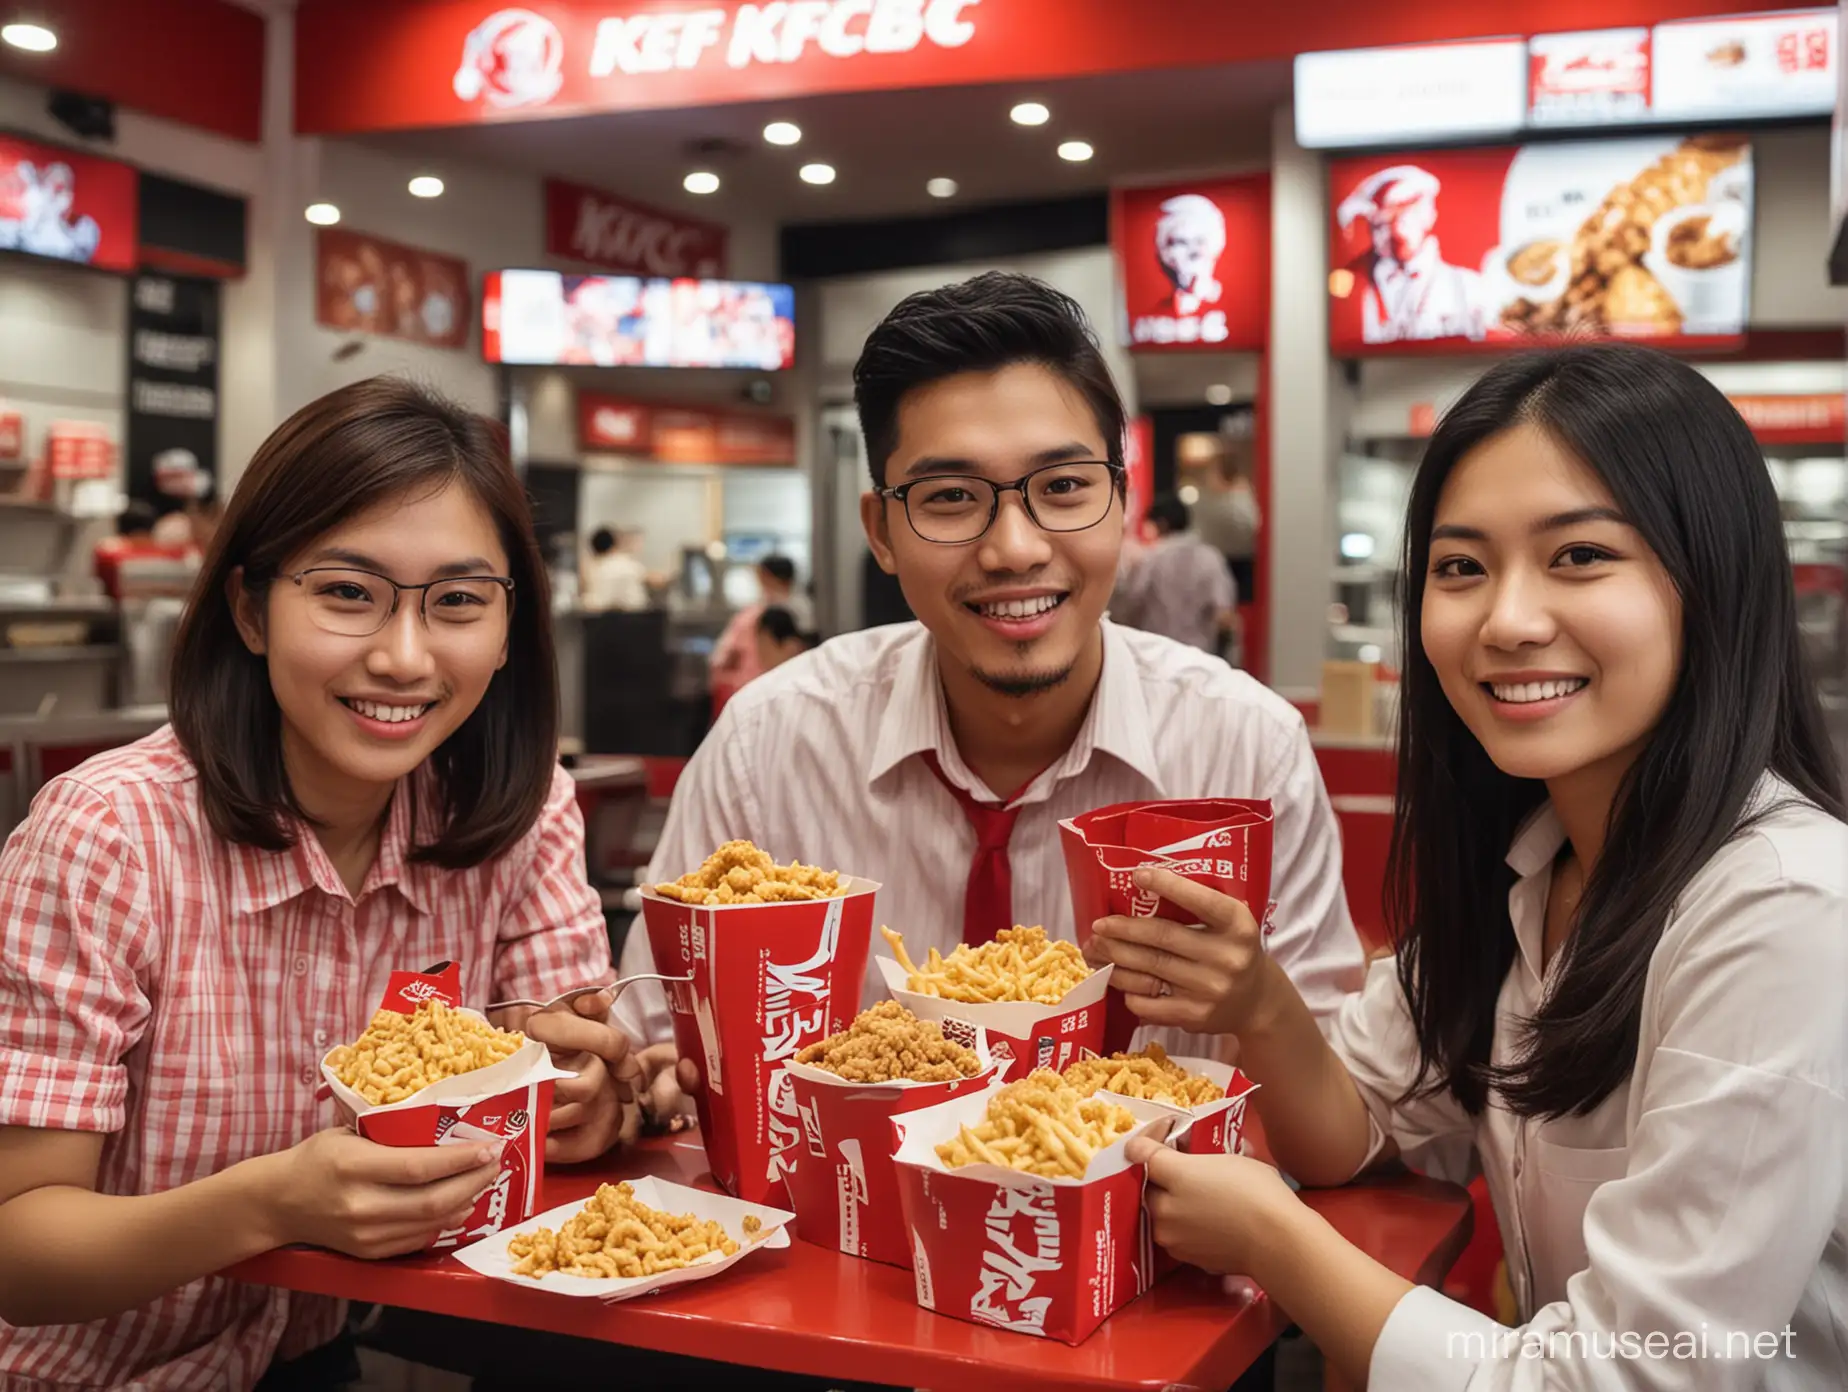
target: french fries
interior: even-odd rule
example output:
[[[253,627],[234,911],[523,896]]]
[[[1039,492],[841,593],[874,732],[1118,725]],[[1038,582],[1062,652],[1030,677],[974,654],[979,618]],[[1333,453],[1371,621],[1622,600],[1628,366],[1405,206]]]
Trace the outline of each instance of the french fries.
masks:
[[[847,1029],[798,1051],[794,1062],[818,1067],[855,1083],[880,1083],[896,1081],[945,1082],[976,1076],[982,1069],[976,1052],[946,1038],[938,1024],[924,1021],[895,1001],[885,1001],[862,1012]]]
[[[662,897],[699,906],[807,901],[840,897],[849,891],[845,879],[839,873],[793,862],[788,866],[779,866],[770,855],[746,840],[729,841],[707,858],[700,869],[653,888]]]
[[[1002,1088],[990,1099],[985,1119],[975,1127],[962,1126],[957,1137],[936,1146],[938,1157],[949,1168],[986,1163],[1050,1178],[1081,1178],[1095,1153],[1134,1130],[1136,1123],[1129,1111],[1106,1100],[1089,1098],[1049,1070],[1037,1070],[1025,1079]]]
[[[962,943],[946,958],[933,947],[922,967],[914,962],[905,949],[902,934],[886,926],[880,929],[907,977],[907,990],[956,1002],[973,1004],[1020,1001],[1054,1005],[1092,972],[1076,945],[1067,941],[1049,941],[1042,926],[1003,928],[992,942],[973,947]]]
[[[670,1215],[636,1201],[631,1184],[625,1182],[614,1185],[604,1184],[579,1212],[564,1223],[557,1232],[545,1227],[509,1240],[507,1251],[515,1260],[512,1273],[539,1278],[554,1273],[599,1279],[621,1279],[650,1276],[689,1266],[715,1254],[734,1255],[740,1248],[719,1223],[686,1215]],[[746,1240],[754,1240],[761,1227],[752,1215],[745,1219]]]
[[[1064,1082],[1086,1096],[1101,1091],[1188,1108],[1219,1100],[1226,1095],[1221,1087],[1204,1076],[1191,1074],[1169,1058],[1160,1044],[1150,1044],[1143,1053],[1123,1053],[1082,1059],[1068,1066],[1063,1073]]]
[[[357,1041],[332,1049],[326,1059],[341,1082],[374,1106],[396,1103],[439,1080],[491,1066],[515,1054],[525,1043],[524,1034],[502,1030],[433,998],[422,1003],[412,1015],[380,1009]]]

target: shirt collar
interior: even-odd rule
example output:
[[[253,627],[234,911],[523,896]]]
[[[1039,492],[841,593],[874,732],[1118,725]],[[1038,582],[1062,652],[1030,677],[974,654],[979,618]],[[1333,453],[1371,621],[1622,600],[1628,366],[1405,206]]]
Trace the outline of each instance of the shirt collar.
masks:
[[[1106,619],[1101,624],[1104,649],[1102,671],[1087,717],[1066,753],[1022,794],[1021,802],[1043,801],[1057,784],[1084,772],[1094,751],[1109,754],[1146,779],[1155,798],[1165,797],[1149,732],[1150,718],[1135,658],[1127,638]],[[917,639],[899,654],[868,773],[868,786],[878,783],[908,758],[934,751],[947,778],[985,801],[997,797],[964,764],[951,736],[933,640],[921,627]]]
[[[312,828],[298,821],[292,824],[294,844],[276,853],[243,846],[233,848],[232,860],[236,902],[240,912],[261,914],[316,889],[338,901],[354,901]],[[431,867],[410,861],[413,812],[434,794],[434,778],[421,779],[415,773],[395,786],[377,857],[358,898],[393,885],[419,912],[433,913]],[[429,815],[417,819],[428,823]]]

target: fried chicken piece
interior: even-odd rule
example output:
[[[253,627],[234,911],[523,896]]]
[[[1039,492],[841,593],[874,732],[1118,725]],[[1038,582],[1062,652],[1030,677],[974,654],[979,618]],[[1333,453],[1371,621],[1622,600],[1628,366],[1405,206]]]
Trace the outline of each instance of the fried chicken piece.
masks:
[[[843,877],[838,873],[792,861],[788,867],[778,866],[772,857],[749,841],[735,840],[724,844],[697,869],[672,882],[655,885],[655,892],[662,897],[700,906],[792,902],[838,897],[847,893]]]
[[[896,1001],[885,1001],[862,1012],[847,1029],[802,1049],[795,1060],[834,1073],[848,1081],[871,1084],[896,1081],[943,1082],[976,1076],[982,1068],[978,1056],[971,1050],[946,1038],[937,1024],[923,1021]]]

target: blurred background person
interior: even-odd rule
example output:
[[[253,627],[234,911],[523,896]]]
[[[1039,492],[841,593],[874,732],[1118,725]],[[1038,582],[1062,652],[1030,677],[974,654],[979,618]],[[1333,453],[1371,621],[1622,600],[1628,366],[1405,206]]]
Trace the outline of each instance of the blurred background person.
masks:
[[[590,538],[590,555],[584,560],[581,587],[581,607],[590,610],[642,611],[650,606],[646,565],[636,552],[641,533],[626,530],[619,536],[606,527],[599,527]]]
[[[764,607],[758,619],[754,635],[758,667],[761,672],[771,671],[819,644],[819,635],[801,627],[790,609],[779,605]]]
[[[1222,449],[1212,468],[1200,475],[1198,500],[1191,504],[1193,532],[1224,557],[1232,576],[1237,603],[1249,603],[1256,599],[1255,551],[1261,516],[1254,489],[1236,450],[1228,446]]]
[[[1217,654],[1225,637],[1235,629],[1237,597],[1230,570],[1221,554],[1192,531],[1190,508],[1171,492],[1154,499],[1147,517],[1156,539],[1125,569],[1110,611],[1116,621]]]
[[[795,564],[786,557],[771,554],[760,561],[755,571],[760,593],[760,602],[740,609],[731,618],[714,647],[710,668],[714,695],[735,691],[767,670],[759,662],[757,639],[759,622],[769,609],[780,608],[788,613],[796,629],[806,633],[813,628],[813,610],[808,597],[797,590]]]

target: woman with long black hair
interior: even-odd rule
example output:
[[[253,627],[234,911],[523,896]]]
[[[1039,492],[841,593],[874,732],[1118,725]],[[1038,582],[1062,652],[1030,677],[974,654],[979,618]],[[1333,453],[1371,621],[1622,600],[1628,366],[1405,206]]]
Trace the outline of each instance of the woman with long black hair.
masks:
[[[1474,1157],[1490,1184],[1522,1327],[1514,1331],[1383,1270],[1312,1215],[1270,1167],[1237,1157],[1148,1156],[1157,1240],[1185,1260],[1257,1279],[1349,1377],[1380,1392],[1457,1388],[1840,1389],[1848,1386],[1848,837],[1839,776],[1804,663],[1776,497],[1752,434],[1720,393],[1692,368],[1642,348],[1596,345],[1524,356],[1493,368],[1449,412],[1431,441],[1410,498],[1403,587],[1405,665],[1390,903],[1399,956],[1376,964],[1325,1040],[1286,979],[1265,957],[1245,906],[1158,872],[1150,886],[1197,915],[1206,928],[1105,919],[1092,949],[1146,1020],[1237,1033],[1273,1155],[1301,1183],[1338,1184],[1392,1154],[1453,1175]]]

